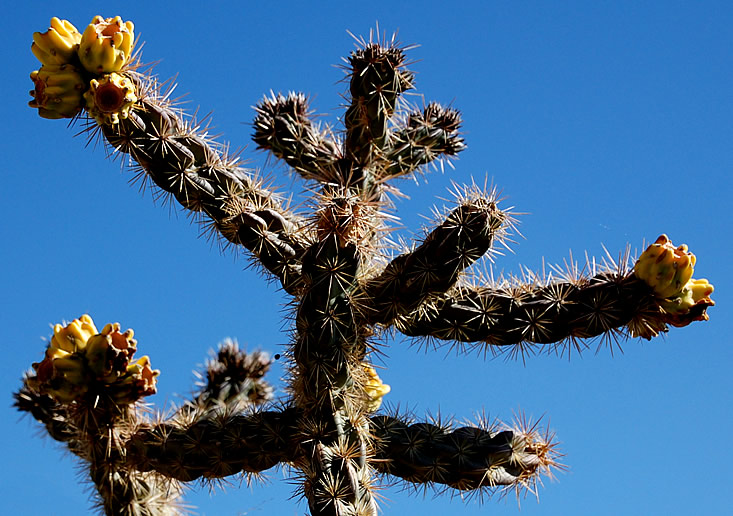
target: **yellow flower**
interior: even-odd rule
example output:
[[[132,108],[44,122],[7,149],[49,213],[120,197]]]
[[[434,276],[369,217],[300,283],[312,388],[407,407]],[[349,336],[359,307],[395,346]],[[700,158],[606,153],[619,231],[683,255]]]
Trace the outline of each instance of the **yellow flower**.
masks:
[[[713,307],[714,303],[710,297],[714,290],[714,286],[705,279],[693,280],[688,282],[682,290],[679,296],[672,299],[667,299],[660,303],[663,309],[669,314],[675,315],[680,314],[687,314],[694,307],[700,305]],[[709,320],[708,315],[703,311],[696,320]]]
[[[86,314],[66,325],[57,324],[43,361],[33,364],[40,391],[53,396],[59,403],[70,403],[74,401],[98,400],[101,396],[121,404],[129,404],[156,392],[156,379],[160,372],[151,368],[148,356],[132,361],[138,345],[131,329],[121,333],[119,323],[107,324],[99,334],[90,316]]]
[[[76,28],[69,22],[55,17],[51,19],[49,30],[43,33],[37,32],[33,34],[33,43],[31,47],[32,52],[43,65],[51,65],[68,64],[77,51],[81,39],[81,35]]]
[[[686,244],[675,247],[666,235],[661,235],[656,242],[647,248],[634,265],[634,274],[651,287],[658,302],[665,314],[664,321],[674,326],[685,326],[694,321],[708,320],[706,308],[715,304],[710,297],[715,288],[705,279],[693,279],[692,276],[696,262],[695,256],[689,252]]]
[[[98,333],[92,319],[88,314],[84,314],[79,319],[75,319],[70,323],[65,326],[57,323],[54,327],[54,332],[49,349],[56,350],[62,350],[69,353],[81,351],[86,347],[87,341],[94,335]]]
[[[142,397],[157,393],[156,380],[161,371],[152,369],[150,360],[148,356],[144,356],[128,365],[126,374],[114,385],[114,389],[111,393],[117,403],[126,404],[133,403]]]
[[[86,353],[88,363],[96,378],[105,383],[113,383],[126,374],[128,365],[137,349],[137,342],[134,338],[134,333],[131,328],[122,334],[119,323],[106,324],[101,333],[90,339]]]
[[[695,255],[688,252],[688,247],[684,244],[675,248],[672,243],[666,235],[661,235],[655,242],[644,251],[637,261],[634,267],[635,275],[652,287],[657,297],[662,299],[676,297],[680,295],[687,282],[691,279],[696,261]]]
[[[97,15],[87,27],[82,35],[78,51],[79,58],[82,64],[88,71],[99,74],[120,71],[130,58],[134,42],[134,25],[131,21],[123,22],[119,16],[105,19]]]
[[[118,123],[120,119],[127,118],[131,109],[138,99],[135,93],[135,87],[131,80],[123,75],[115,73],[111,73],[100,78],[91,80],[89,89],[84,95],[88,112],[100,125],[109,125]]]
[[[375,369],[371,366],[364,364],[364,369],[366,373],[367,377],[364,387],[365,393],[367,397],[367,410],[370,412],[375,412],[381,405],[383,396],[390,392],[391,388],[390,386],[382,382]]]
[[[67,64],[59,65],[43,65],[40,70],[32,72],[30,76],[34,83],[35,88],[30,93],[33,98],[29,103],[30,107],[37,108],[41,117],[49,119],[72,118],[81,111],[83,103],[82,94],[85,82],[74,66]]]

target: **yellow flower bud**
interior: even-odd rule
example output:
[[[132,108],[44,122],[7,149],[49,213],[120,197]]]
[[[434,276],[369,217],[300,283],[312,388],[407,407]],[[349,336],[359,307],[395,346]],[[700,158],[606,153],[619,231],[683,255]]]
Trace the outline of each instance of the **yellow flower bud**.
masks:
[[[714,290],[714,286],[705,279],[693,280],[688,282],[682,290],[679,296],[673,299],[666,300],[660,304],[668,314],[686,314],[695,306],[699,304],[710,306],[714,304],[710,297]],[[708,319],[707,313],[703,313],[702,316],[704,320]]]
[[[110,125],[118,123],[120,119],[127,118],[131,109],[138,99],[135,93],[135,87],[131,80],[121,74],[111,73],[100,78],[91,80],[89,89],[84,95],[88,112],[100,125]]]
[[[86,346],[87,342],[93,335],[97,334],[97,330],[91,318],[88,314],[84,314],[79,319],[75,319],[70,323],[65,326],[57,323],[54,327],[54,334],[51,341],[50,349],[58,349],[71,353],[83,350]]]
[[[79,58],[82,64],[88,71],[100,74],[120,71],[130,58],[134,42],[134,25],[131,21],[123,22],[119,16],[105,19],[97,15],[87,27],[82,35],[78,51]]]
[[[121,333],[119,323],[106,324],[99,334],[90,316],[86,314],[64,326],[58,323],[54,328],[54,334],[43,361],[33,364],[36,374],[35,378],[39,390],[52,396],[60,403],[80,402],[85,395],[89,401],[104,396],[118,403],[133,403],[142,397],[156,393],[156,379],[160,372],[151,368],[150,359],[146,356],[132,362],[138,344],[131,329]]]
[[[85,82],[74,66],[67,64],[60,65],[43,65],[40,70],[32,72],[30,76],[34,83],[35,88],[30,93],[33,98],[29,103],[30,107],[38,109],[41,117],[51,119],[72,118],[81,111],[83,105],[82,94]]]
[[[160,372],[159,370],[153,370],[148,356],[144,356],[127,366],[127,373],[120,380],[110,387],[109,392],[116,402],[122,404],[128,404],[133,403],[142,397],[157,393],[156,383],[156,379]]]
[[[33,34],[33,43],[31,47],[32,52],[43,65],[53,65],[68,64],[76,53],[81,39],[81,35],[76,28],[69,22],[55,17],[51,19],[49,30],[43,33],[37,32]]]
[[[652,288],[658,303],[664,312],[664,322],[677,327],[686,326],[692,322],[708,320],[706,309],[715,304],[710,297],[714,289],[712,285],[705,279],[696,280],[692,278],[696,261],[695,256],[689,252],[686,244],[675,248],[666,235],[662,235],[640,256],[634,267],[634,274]]]
[[[367,377],[364,387],[365,393],[367,397],[367,409],[370,413],[376,411],[381,405],[383,396],[390,392],[391,388],[389,385],[383,383],[374,368],[368,365],[364,364],[364,369],[366,373]]]
[[[661,235],[656,242],[647,248],[637,261],[634,267],[635,275],[653,288],[656,297],[663,299],[679,296],[686,284],[691,279],[696,261],[695,256],[688,252],[688,247],[684,244],[675,248],[672,243],[666,235]]]

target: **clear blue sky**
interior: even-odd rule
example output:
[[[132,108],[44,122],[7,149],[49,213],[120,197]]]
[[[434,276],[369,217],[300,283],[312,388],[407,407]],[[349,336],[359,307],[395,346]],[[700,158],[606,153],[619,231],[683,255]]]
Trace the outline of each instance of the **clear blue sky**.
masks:
[[[387,400],[420,414],[440,412],[463,420],[482,410],[507,421],[518,411],[547,420],[558,435],[569,471],[540,489],[540,503],[531,497],[522,501],[521,515],[653,515],[722,514],[730,511],[731,358],[730,202],[733,165],[733,86],[731,67],[733,8],[729,2],[476,2],[183,2],[184,9],[171,2],[73,2],[17,2],[3,11],[3,185],[0,190],[3,351],[1,390],[6,395],[0,427],[4,468],[0,475],[3,514],[81,515],[90,507],[73,459],[9,406],[23,370],[40,358],[52,323],[90,313],[100,325],[114,320],[134,329],[141,349],[162,372],[159,394],[150,400],[161,408],[192,388],[192,370],[220,340],[231,336],[246,346],[280,353],[288,342],[283,323],[285,296],[248,269],[245,260],[219,251],[198,237],[198,228],[127,184],[131,174],[60,121],[43,120],[27,107],[30,71],[39,66],[30,52],[31,33],[46,30],[52,15],[68,19],[82,29],[96,13],[134,21],[148,61],[161,60],[156,70],[163,79],[178,74],[179,93],[188,93],[189,108],[212,113],[217,132],[255,166],[272,175],[276,183],[299,194],[303,186],[282,167],[270,165],[249,141],[252,107],[266,92],[296,90],[311,95],[313,108],[335,123],[345,86],[336,64],[354,47],[347,30],[359,36],[378,26],[420,46],[412,51],[418,94],[462,110],[467,148],[451,171],[426,175],[428,182],[401,184],[410,199],[397,204],[406,239],[418,233],[437,197],[445,197],[451,181],[491,178],[523,215],[516,252],[497,259],[496,269],[511,273],[585,255],[602,257],[604,244],[614,256],[629,243],[636,251],[663,232],[698,255],[697,277],[707,277],[716,287],[710,319],[649,342],[626,341],[614,356],[606,349],[569,360],[541,354],[521,363],[418,350],[405,340],[386,341],[383,380],[393,386]],[[289,499],[294,489],[274,470],[267,485],[240,488],[238,478],[224,494],[195,487],[186,499],[203,515],[304,514],[307,505]],[[406,494],[398,486],[383,490],[385,514],[422,515],[520,514],[514,498],[484,502]],[[269,378],[279,388],[282,369],[276,367]]]

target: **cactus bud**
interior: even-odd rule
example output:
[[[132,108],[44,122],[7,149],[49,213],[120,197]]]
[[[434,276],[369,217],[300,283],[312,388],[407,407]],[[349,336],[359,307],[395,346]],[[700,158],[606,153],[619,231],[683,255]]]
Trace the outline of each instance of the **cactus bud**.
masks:
[[[110,125],[118,123],[120,119],[127,118],[132,107],[138,99],[135,93],[135,87],[131,80],[124,76],[116,73],[111,73],[100,78],[91,80],[89,89],[84,95],[89,113],[100,125]]]
[[[375,412],[381,405],[383,396],[390,392],[391,388],[389,385],[383,383],[374,368],[368,365],[363,365],[367,376],[367,381],[365,382],[364,389],[368,399],[367,408],[368,412]]]
[[[156,379],[160,372],[159,370],[153,370],[150,364],[150,360],[148,356],[144,356],[133,363],[128,365],[126,369],[126,373],[119,382],[115,384],[114,391],[112,395],[116,402],[120,404],[130,404],[145,396],[151,395],[157,393],[156,383]]]
[[[83,66],[90,72],[100,74],[120,71],[130,58],[134,40],[134,25],[131,21],[123,22],[119,16],[105,19],[97,15],[87,27],[82,35],[78,52],[79,58]]]
[[[33,98],[29,103],[30,107],[38,109],[41,117],[49,119],[72,118],[81,111],[83,103],[82,98],[82,92],[85,82],[74,66],[67,64],[59,65],[43,65],[40,70],[32,72],[30,76],[34,83],[35,87],[30,93]]]
[[[693,280],[688,282],[682,290],[679,296],[673,299],[669,299],[664,301],[660,304],[667,314],[666,321],[670,324],[677,327],[683,327],[695,321],[707,321],[709,317],[706,312],[707,307],[715,305],[710,296],[714,290],[714,286],[705,279]]]
[[[87,313],[78,318],[65,326],[57,323],[54,327],[54,333],[48,350],[59,349],[70,353],[83,350],[86,346],[87,342],[97,331],[92,319]]]
[[[644,251],[637,261],[634,267],[635,274],[653,288],[656,296],[662,299],[678,296],[687,283],[691,279],[696,261],[694,254],[688,252],[688,247],[684,244],[675,248],[672,243],[666,235],[661,235],[655,242]]]
[[[156,378],[160,372],[151,368],[149,358],[145,356],[132,363],[132,358],[138,346],[131,328],[122,334],[119,323],[107,324],[99,334],[90,316],[86,314],[64,326],[57,324],[54,328],[54,335],[46,351],[44,360],[33,365],[39,390],[53,396],[59,403],[68,403],[78,400],[88,392],[93,399],[103,394],[117,403],[129,404],[156,392]]]
[[[67,21],[55,17],[51,19],[49,30],[43,33],[37,32],[33,34],[33,41],[31,49],[36,58],[44,65],[55,65],[68,64],[75,54],[79,46],[81,39],[81,35],[73,24]]]
[[[660,306],[666,314],[665,321],[677,327],[685,326],[694,321],[708,320],[706,308],[715,304],[709,296],[715,288],[705,279],[691,279],[696,261],[695,255],[689,252],[685,244],[675,247],[666,235],[662,235],[641,254],[634,267],[634,274],[652,288]]]

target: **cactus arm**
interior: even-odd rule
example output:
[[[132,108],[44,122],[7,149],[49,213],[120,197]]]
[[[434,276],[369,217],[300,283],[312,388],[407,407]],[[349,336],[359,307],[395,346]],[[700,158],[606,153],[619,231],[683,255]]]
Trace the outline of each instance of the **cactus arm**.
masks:
[[[69,450],[86,463],[91,480],[98,494],[98,503],[106,514],[137,514],[148,516],[163,514],[179,514],[177,500],[180,494],[178,487],[154,473],[130,471],[125,465],[124,443],[142,418],[137,402],[144,396],[155,393],[155,379],[159,372],[152,370],[148,356],[132,360],[138,346],[131,329],[122,334],[118,323],[107,324],[99,334],[90,316],[84,315],[65,326],[57,324],[42,362],[33,364],[34,372],[25,376],[23,388],[15,395],[17,408],[29,412],[45,425],[51,437],[66,444]]]
[[[219,345],[218,349],[206,363],[204,371],[195,373],[198,378],[197,385],[199,389],[192,398],[180,407],[174,419],[188,420],[201,418],[205,416],[226,413],[236,414],[253,407],[259,407],[273,400],[273,388],[264,378],[272,363],[268,355],[260,351],[247,352],[239,347],[236,341],[228,339]]]
[[[370,323],[390,324],[395,318],[413,312],[427,297],[445,293],[455,284],[461,272],[489,251],[496,237],[503,238],[506,227],[511,221],[507,214],[498,209],[493,197],[467,200],[449,214],[444,222],[432,231],[417,248],[392,260],[381,274],[368,280],[363,287],[365,316]]]
[[[392,141],[384,154],[388,165],[382,173],[382,177],[387,179],[406,175],[442,156],[454,156],[467,147],[459,133],[461,122],[460,113],[456,110],[443,107],[435,103],[431,103],[422,111],[413,111],[407,117],[406,127],[396,130],[393,135]]]
[[[308,103],[305,95],[292,93],[286,96],[278,95],[263,98],[256,107],[257,116],[254,121],[254,130],[253,139],[260,149],[268,150],[276,157],[283,160],[301,175],[304,179],[325,182],[338,182],[338,164],[341,154],[340,146],[328,132],[313,124],[309,117]]]
[[[518,428],[496,432],[474,426],[457,428],[439,424],[411,422],[402,417],[379,415],[370,419],[375,437],[374,465],[378,472],[401,478],[414,485],[426,485],[441,484],[463,491],[482,489],[492,489],[498,486],[511,487],[516,489],[531,488],[541,473],[548,474],[551,468],[560,466],[556,461],[558,456],[551,436],[541,433],[535,428]]]
[[[282,411],[264,411],[241,415],[202,417],[188,424],[169,422],[145,427],[139,430],[131,437],[126,446],[128,467],[141,472],[155,471],[159,474],[182,481],[189,481],[201,478],[221,478],[242,472],[255,474],[260,473],[280,463],[293,463],[297,458],[289,438],[295,433],[292,428],[294,424],[293,409],[286,409]]]
[[[660,310],[648,286],[631,274],[604,272],[593,277],[571,282],[560,282],[543,285],[525,285],[515,288],[470,287],[460,288],[454,293],[442,296],[428,302],[395,326],[407,336],[418,336],[462,342],[481,342],[494,346],[515,345],[525,343],[549,344],[562,342],[571,339],[584,339],[625,332],[632,336],[651,337],[666,329]]]
[[[129,470],[126,455],[121,452],[126,441],[125,430],[137,424],[137,416],[131,408],[103,402],[92,408],[85,404],[81,404],[71,410],[48,395],[39,392],[33,385],[35,376],[27,376],[21,389],[14,396],[16,409],[29,413],[45,427],[49,436],[55,440],[65,444],[69,450],[87,464],[89,476],[99,496],[98,502],[106,514],[139,514],[143,516],[157,516],[161,514],[184,514],[178,507],[179,489],[156,473]]]
[[[114,124],[102,124],[102,134],[111,146],[121,152],[129,153],[143,171],[160,189],[173,195],[181,206],[195,213],[203,213],[211,219],[209,227],[232,244],[244,246],[258,258],[264,268],[276,276],[288,293],[297,290],[299,271],[298,255],[305,244],[302,219],[290,211],[285,203],[244,170],[238,167],[210,142],[205,133],[198,134],[197,129],[184,121],[180,113],[152,90],[127,117]],[[137,91],[144,91],[144,77],[137,76]]]
[[[368,422],[372,436],[371,461],[377,473],[400,478],[414,485],[440,484],[462,491],[495,488],[499,486],[519,489],[532,486],[541,474],[547,474],[551,468],[560,467],[552,436],[533,428],[508,428],[498,431],[471,426],[458,428],[447,425],[413,422],[402,416],[372,415]],[[260,473],[280,463],[303,464],[308,452],[303,446],[297,421],[303,416],[297,408],[287,408],[280,411],[255,412],[251,414],[204,418],[187,425],[163,423],[138,430],[127,443],[127,467],[143,472],[153,471],[180,481],[189,481],[201,478],[222,478],[243,472],[254,474]]]
[[[357,170],[373,163],[375,159],[380,157],[390,140],[389,120],[395,112],[399,96],[404,92],[413,88],[413,73],[405,69],[405,55],[401,48],[394,45],[383,46],[378,43],[368,43],[352,52],[348,59],[350,78],[349,93],[352,100],[344,116],[344,121],[346,132],[344,144],[345,156],[353,162]]]
[[[176,498],[181,494],[170,482],[157,474],[134,471],[127,468],[123,450],[126,439],[119,431],[136,425],[136,415],[132,409],[119,413],[120,406],[114,405],[110,407],[98,407],[86,414],[84,424],[80,429],[86,459],[89,464],[89,475],[98,492],[105,514],[139,514],[147,516],[155,516],[166,513],[181,514],[176,506]],[[110,415],[109,408],[116,414]]]

